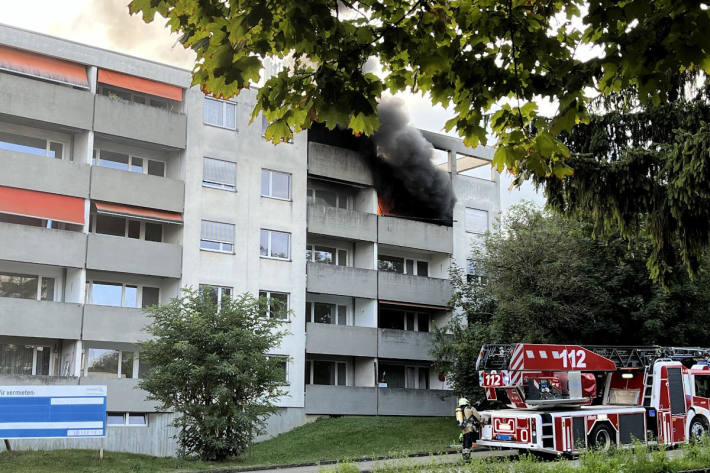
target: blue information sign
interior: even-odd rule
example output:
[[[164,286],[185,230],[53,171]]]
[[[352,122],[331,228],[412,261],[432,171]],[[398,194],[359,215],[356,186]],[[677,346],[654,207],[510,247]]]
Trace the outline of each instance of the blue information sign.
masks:
[[[0,386],[0,438],[8,439],[21,438],[81,438],[106,436],[106,402],[107,390],[106,386],[60,385],[53,386]]]

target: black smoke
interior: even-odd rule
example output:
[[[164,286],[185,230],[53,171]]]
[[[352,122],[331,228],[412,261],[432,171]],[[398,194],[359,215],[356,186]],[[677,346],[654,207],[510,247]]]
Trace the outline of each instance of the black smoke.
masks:
[[[377,158],[374,162],[375,185],[381,205],[382,213],[434,221],[443,224],[451,225],[453,218],[453,209],[456,200],[448,173],[435,167],[432,161],[434,147],[423,136],[419,130],[409,125],[409,118],[402,100],[394,98],[382,99],[378,107],[380,126],[372,138]]]

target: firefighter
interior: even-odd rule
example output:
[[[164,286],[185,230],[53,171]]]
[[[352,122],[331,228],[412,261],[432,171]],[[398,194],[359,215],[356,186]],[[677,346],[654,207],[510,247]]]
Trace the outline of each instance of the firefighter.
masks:
[[[470,458],[471,447],[475,447],[474,443],[478,438],[479,431],[480,427],[481,417],[477,410],[470,405],[469,401],[465,398],[460,398],[458,402],[458,407],[456,410],[456,419],[462,431],[460,438],[462,445],[462,456],[466,459]]]

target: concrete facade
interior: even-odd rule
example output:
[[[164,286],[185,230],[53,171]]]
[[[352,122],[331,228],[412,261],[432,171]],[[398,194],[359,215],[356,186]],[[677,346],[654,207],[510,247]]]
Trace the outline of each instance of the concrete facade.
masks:
[[[0,209],[0,275],[25,278],[22,291],[0,294],[0,350],[15,346],[34,350],[32,374],[24,367],[1,367],[0,385],[45,384],[105,384],[108,388],[108,411],[116,415],[145,415],[147,425],[109,427],[106,449],[165,456],[176,454],[172,413],[164,411],[137,387],[141,376],[140,343],[148,338],[144,327],[151,321],[140,307],[169,301],[182,287],[208,285],[233,293],[287,297],[289,310],[284,340],[267,355],[285,357],[287,388],[277,403],[280,412],[268,419],[264,439],[302,424],[312,415],[452,415],[455,400],[432,367],[430,330],[444,325],[450,316],[448,270],[451,262],[463,266],[471,247],[480,237],[466,225],[466,208],[487,212],[489,229],[500,208],[497,178],[479,179],[456,172],[456,157],[463,153],[490,162],[487,149],[469,150],[457,139],[427,132],[424,136],[450,156],[449,172],[457,199],[453,225],[379,214],[371,157],[343,146],[318,142],[317,134],[302,133],[276,147],[264,140],[260,118],[249,124],[257,91],[248,89],[230,101],[213,102],[191,83],[189,71],[0,25],[0,44],[84,66],[89,88],[76,88],[49,78],[0,71],[0,185],[84,199],[84,223],[69,224],[52,208]],[[128,90],[130,101],[102,91],[98,71],[102,68],[180,88],[182,99],[169,101],[137,90]],[[14,442],[14,448],[95,448],[96,440],[70,441],[55,440]],[[220,242],[203,233],[203,222],[221,224]],[[117,369],[92,364],[103,355],[122,360]],[[207,177],[210,159],[222,162],[217,183]],[[96,207],[101,202],[121,205],[122,212],[107,214]],[[166,223],[164,211],[182,215],[182,223]],[[401,263],[388,269],[384,258],[399,258]],[[278,241],[287,241],[287,250],[271,251]],[[206,122],[206,108],[221,110]]]

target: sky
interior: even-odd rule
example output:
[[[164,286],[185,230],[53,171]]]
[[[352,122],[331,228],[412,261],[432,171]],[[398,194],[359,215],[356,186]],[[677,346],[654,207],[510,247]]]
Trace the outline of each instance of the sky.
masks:
[[[29,0],[22,2],[11,0],[0,0],[2,15],[0,19],[1,23],[47,34],[107,49],[188,69],[192,68],[194,53],[186,50],[177,42],[178,36],[165,27],[165,20],[156,15],[156,20],[147,25],[140,16],[128,15],[128,0]],[[454,115],[440,106],[432,106],[428,100],[420,95],[402,94],[409,111],[412,124],[418,128],[443,133],[444,123]],[[519,189],[509,189],[513,178],[504,173],[501,177],[501,204],[504,209],[521,200],[530,200],[544,205],[544,198],[536,192],[532,185],[526,183]]]

